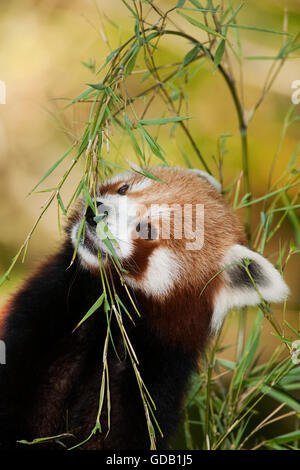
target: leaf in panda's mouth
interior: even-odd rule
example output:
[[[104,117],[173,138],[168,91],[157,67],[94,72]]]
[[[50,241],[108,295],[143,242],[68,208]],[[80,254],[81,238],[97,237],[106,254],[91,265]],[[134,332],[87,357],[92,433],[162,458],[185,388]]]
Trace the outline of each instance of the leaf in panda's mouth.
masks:
[[[98,216],[93,217],[95,218],[93,219],[97,222],[96,231],[97,235],[98,235],[109,250],[114,259],[118,265],[121,268],[121,264],[119,259],[116,253],[114,248],[113,243],[118,247],[117,241],[114,238],[109,229],[103,220],[107,215],[106,214],[102,214]],[[98,221],[95,220],[98,219]]]
[[[107,217],[107,215],[105,212],[104,214],[96,215],[93,219],[97,224],[103,220]]]

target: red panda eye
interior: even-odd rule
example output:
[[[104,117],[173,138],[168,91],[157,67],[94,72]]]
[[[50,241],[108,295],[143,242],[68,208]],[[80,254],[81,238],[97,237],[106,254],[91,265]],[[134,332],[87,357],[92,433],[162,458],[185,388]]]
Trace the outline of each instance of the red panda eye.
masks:
[[[117,191],[117,193],[121,195],[125,195],[129,187],[129,185],[127,184],[125,184],[121,186]]]

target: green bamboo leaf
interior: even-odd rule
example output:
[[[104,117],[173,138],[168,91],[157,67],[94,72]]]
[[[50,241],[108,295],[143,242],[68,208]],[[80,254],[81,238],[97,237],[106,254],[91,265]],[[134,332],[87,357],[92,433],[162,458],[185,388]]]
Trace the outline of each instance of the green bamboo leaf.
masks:
[[[108,166],[112,166],[114,167],[122,170],[125,171],[128,169],[124,167],[113,162],[106,160],[102,158],[101,161],[102,162],[106,164]]]
[[[226,46],[225,40],[221,39],[219,42],[219,43],[215,52],[214,59],[214,63],[217,67],[221,62],[225,51],[225,44]]]
[[[208,4],[208,8],[204,8],[200,3],[198,0],[190,0],[190,4],[191,3],[197,8],[193,9],[190,9],[190,10],[202,12],[206,13],[211,12],[211,13],[215,13],[217,12],[219,7],[214,8],[213,5],[209,6]],[[186,10],[190,8],[184,8]]]
[[[246,203],[243,202],[243,199],[238,207],[239,208],[241,208],[249,206],[265,200],[273,196],[283,192],[290,188],[295,186],[299,184],[300,183],[296,183],[289,185],[282,188],[278,190],[272,192],[264,196]],[[242,198],[245,199],[245,198],[246,197]]]
[[[151,45],[151,42],[150,41],[158,36],[159,36],[160,33],[158,32],[155,32],[151,33],[146,36],[145,43],[147,43]],[[144,41],[143,42],[144,44]]]
[[[89,207],[90,206],[94,213],[96,213],[95,204],[95,203],[92,198],[90,194],[85,181],[84,180],[82,186],[81,190],[83,191],[87,203]]]
[[[64,437],[74,437],[74,434],[69,433],[65,432],[67,433],[64,433],[47,437],[41,438],[36,438],[31,441],[23,440],[17,440],[18,443],[29,445],[33,445],[48,442],[54,440],[58,440]]]
[[[52,192],[57,190],[57,187],[53,187],[51,188],[45,189],[43,190],[35,191],[36,194],[41,193]]]
[[[84,132],[81,142],[78,152],[78,155],[81,155],[86,149],[88,145],[89,139],[89,126],[87,126]]]
[[[106,58],[106,63],[107,63],[120,51],[117,49],[113,50]]]
[[[158,181],[165,184],[165,182],[158,177],[152,174],[146,170],[141,168],[140,171],[134,169],[135,172],[142,175],[155,181]]]
[[[216,31],[202,23],[201,23],[193,18],[184,14],[180,11],[177,11],[177,13],[181,15],[183,17],[191,24],[209,33],[222,39],[226,40],[225,36],[222,35]]]
[[[83,99],[88,98],[94,97],[98,93],[91,87],[85,90],[76,97],[75,98],[71,100],[71,102],[66,105],[64,109],[65,109]]]
[[[140,25],[138,20],[136,20],[135,23],[134,29],[136,37],[139,43],[140,43],[141,39],[140,32]]]
[[[295,51],[296,50],[300,49],[300,44],[295,44],[297,45],[292,46],[288,49],[285,51],[285,55],[289,55],[290,53]]]
[[[203,7],[198,0],[189,0],[196,8],[203,9]]]
[[[98,90],[102,91],[107,89],[107,86],[106,86],[99,82],[100,83],[92,84],[88,84],[90,87],[95,89]]]
[[[298,209],[300,208],[300,205],[291,205],[283,207],[282,207],[275,209],[269,212],[272,213],[286,211],[288,211]]]
[[[287,35],[292,36],[292,34],[291,33],[287,33],[282,31],[278,31],[261,27],[258,26],[246,25],[234,23],[227,23],[222,26],[229,27],[239,29],[251,30],[260,32],[276,34],[283,35]]]
[[[144,120],[140,120],[137,122],[143,126],[157,125],[161,125],[171,123],[179,122],[185,120],[190,119],[190,117],[188,116],[173,116],[175,117],[161,118],[157,118]]]
[[[99,214],[101,215],[94,216],[93,219],[96,223],[97,225],[98,223],[99,222],[103,220],[107,217],[107,214]]]
[[[293,391],[300,390],[300,383],[299,381],[294,383],[284,385],[284,387],[283,387],[285,391]]]
[[[59,191],[57,194],[57,198],[59,205],[61,208],[65,216],[67,215],[67,212],[64,205],[61,197]]]
[[[73,330],[73,332],[84,322],[101,306],[105,297],[105,295],[103,292],[101,295],[92,306],[80,321]]]
[[[125,306],[122,302],[118,295],[115,295],[115,299],[116,301],[122,308],[133,323],[135,322],[133,320],[132,317],[129,312]]]
[[[244,4],[245,3],[241,4],[235,9],[237,10],[234,10],[231,16],[228,21],[229,24],[231,24],[236,17],[239,12],[244,5]]]
[[[68,155],[69,155],[76,145],[76,143],[74,143],[62,156],[62,157],[57,160],[48,170],[44,175],[40,181],[35,185],[33,189],[29,192],[28,196],[33,193],[40,184],[57,168]]]
[[[299,141],[293,153],[287,166],[288,170],[289,169],[295,164],[296,160],[297,157],[300,151],[300,141]]]
[[[130,75],[132,71],[134,68],[137,58],[140,49],[140,45],[138,43],[133,50],[132,54],[129,60],[128,60],[126,68],[125,75],[126,76]]]
[[[104,63],[97,72],[96,74],[99,74],[113,58],[118,54],[119,50],[120,49],[116,49],[114,50],[107,56],[105,61]]]
[[[288,407],[294,410],[298,413],[300,413],[300,402],[295,399],[287,393],[281,390],[279,390],[274,387],[273,387],[263,384],[264,385],[260,385],[260,390],[264,393],[281,403],[285,403]]]
[[[217,362],[222,366],[227,369],[231,370],[235,370],[236,366],[236,363],[232,361],[227,360],[219,358],[217,358]]]
[[[141,159],[145,162],[145,157],[135,137],[132,129],[133,129],[132,123],[126,113],[124,113],[124,121],[126,129],[132,141],[133,145]]]
[[[90,57],[89,62],[81,61],[81,63],[84,67],[88,68],[91,72],[95,73],[95,61],[91,58]]]
[[[234,378],[233,387],[236,388],[240,386],[241,381],[242,381],[246,371],[253,361],[258,348],[259,341],[261,332],[261,323],[263,318],[263,314],[259,311],[256,319],[250,333],[249,338],[244,349],[243,353],[237,366]]]
[[[184,56],[182,63],[182,67],[184,67],[188,65],[190,63],[197,57],[198,53],[200,47],[198,45],[194,47]]]
[[[289,433],[285,434],[282,435],[269,440],[266,443],[266,445],[279,444],[283,444],[300,439],[300,430],[296,430]]]
[[[96,229],[96,233],[98,234],[102,241],[106,246],[109,250],[115,261],[118,265],[120,267],[121,265],[113,245],[112,242],[117,246],[117,243],[113,236],[109,230],[109,229],[103,220],[100,220],[97,224]]]
[[[292,52],[300,48],[300,40],[299,42],[300,37],[300,33],[297,33],[294,37],[288,40],[283,46],[278,55],[279,58],[282,58],[287,56]]]
[[[244,203],[245,205],[250,198],[251,197],[251,193],[247,193],[242,197],[239,207],[238,205],[238,209],[240,207],[244,207]]]
[[[110,120],[118,132],[121,126],[122,131],[124,128],[122,124],[119,120],[116,120],[111,111],[109,107],[110,106],[106,106],[106,110],[107,116]],[[98,143],[99,151],[101,147],[101,138]]]
[[[287,320],[284,320],[284,324],[287,325],[290,330],[295,334],[297,338],[300,338],[300,332],[295,329]]]
[[[265,61],[270,60],[275,61],[273,60],[278,60],[282,59],[278,56],[246,56],[245,59],[248,60],[261,60]]]
[[[125,0],[121,0],[122,2],[128,9],[132,14],[137,21],[138,21],[138,18],[135,12],[128,4]]]
[[[99,129],[103,123],[105,116],[107,112],[108,106],[102,108],[94,127],[92,134],[90,138],[92,141],[94,140]],[[88,142],[89,139],[87,135],[87,146]]]
[[[84,182],[84,180],[80,180],[82,181],[80,182],[74,198],[74,201],[76,201],[80,195],[81,194]]]
[[[182,156],[187,167],[188,168],[192,169],[193,167],[192,163],[191,163],[189,158],[185,152],[181,149],[179,149]]]
[[[292,385],[290,384],[296,385],[299,389],[300,387],[300,383],[299,379],[300,375],[300,365],[296,366],[289,371],[279,382],[278,384],[281,388],[285,389],[287,385]],[[286,340],[290,345],[293,341]]]
[[[149,147],[153,153],[155,155],[166,164],[168,164],[167,163],[164,156],[163,155],[163,150],[159,145],[139,122],[137,126],[141,135],[146,141]]]
[[[175,101],[179,98],[180,94],[180,90],[173,85],[171,86],[172,90],[172,93],[171,91],[170,97],[171,101]],[[173,124],[176,125],[176,123]]]

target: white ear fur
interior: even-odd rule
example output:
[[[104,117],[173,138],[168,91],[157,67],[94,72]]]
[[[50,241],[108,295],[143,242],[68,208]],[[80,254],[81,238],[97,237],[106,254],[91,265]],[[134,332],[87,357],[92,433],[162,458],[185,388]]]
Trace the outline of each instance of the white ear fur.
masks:
[[[188,171],[195,173],[200,176],[204,178],[213,186],[217,189],[218,192],[221,192],[222,190],[221,184],[211,175],[208,173],[202,170],[198,169],[191,169]]]
[[[217,294],[214,300],[214,309],[211,324],[211,330],[216,333],[221,326],[225,316],[228,311],[235,307],[252,306],[260,303],[262,298],[268,302],[281,302],[286,299],[289,293],[289,289],[280,274],[266,258],[244,246],[236,244],[230,247],[225,256],[222,263],[221,269],[225,268],[222,274],[224,281],[222,288]],[[252,281],[244,267],[245,259],[252,261],[249,265],[248,269],[255,284],[255,287]]]

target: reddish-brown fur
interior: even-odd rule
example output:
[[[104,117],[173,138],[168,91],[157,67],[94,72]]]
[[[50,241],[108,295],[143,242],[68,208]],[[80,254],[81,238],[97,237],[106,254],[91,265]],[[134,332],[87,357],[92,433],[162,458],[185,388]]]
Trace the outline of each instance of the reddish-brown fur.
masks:
[[[8,300],[4,305],[0,313],[0,340],[3,335],[4,335],[5,323],[7,317],[8,317],[11,312],[11,300]]]

